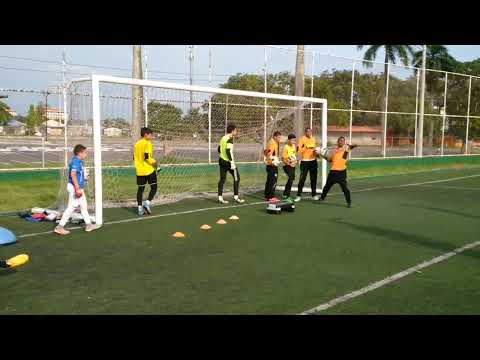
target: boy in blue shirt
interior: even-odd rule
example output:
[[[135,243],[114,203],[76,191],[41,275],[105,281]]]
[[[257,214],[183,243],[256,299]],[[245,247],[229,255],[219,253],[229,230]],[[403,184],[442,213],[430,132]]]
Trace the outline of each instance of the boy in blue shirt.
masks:
[[[91,220],[88,211],[87,202],[84,190],[88,176],[83,161],[86,159],[87,155],[86,147],[79,144],[74,147],[74,155],[69,165],[68,170],[69,178],[67,186],[67,190],[69,195],[67,208],[65,210],[59,224],[55,229],[54,232],[61,235],[66,235],[71,232],[67,230],[64,227],[70,218],[74,210],[79,206],[81,211],[82,216],[86,225],[85,231],[89,232],[98,229],[98,226],[91,224]]]

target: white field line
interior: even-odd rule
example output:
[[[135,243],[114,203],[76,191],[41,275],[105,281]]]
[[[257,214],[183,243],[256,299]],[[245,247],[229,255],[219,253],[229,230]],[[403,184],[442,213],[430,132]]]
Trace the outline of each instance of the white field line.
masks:
[[[239,205],[221,206],[190,210],[186,211],[169,213],[154,215],[147,217],[142,217],[106,222],[103,225],[119,224],[158,218],[163,217],[179,215],[188,214],[212,210],[227,209],[251,206],[262,204],[266,204],[268,202],[262,201]],[[480,177],[480,173],[476,175],[472,175],[440,180],[418,183],[405,184],[393,186],[377,187],[362,189],[351,192],[354,193],[377,190],[386,189],[399,188],[411,186],[415,186],[434,183],[445,182],[453,181],[462,179],[476,177]],[[47,231],[38,233],[26,234],[17,236],[17,238],[24,238],[31,237],[53,233],[53,231]],[[81,229],[81,227],[75,227],[73,228],[69,228],[69,230]],[[330,195],[338,195],[344,193],[334,193]]]
[[[420,185],[423,187],[434,188],[438,189],[442,189],[451,190],[449,189],[455,190],[474,191],[480,191],[480,188],[465,187],[447,186],[426,185]]]
[[[301,313],[298,315],[308,315],[315,314],[333,307],[341,303],[345,302],[379,288],[403,278],[415,272],[446,260],[467,250],[472,249],[480,245],[480,241],[476,241],[432,259],[421,263],[379,281],[372,283],[367,286],[331,300],[326,303],[317,306]]]
[[[123,223],[127,223],[132,222],[171,216],[181,215],[195,213],[204,211],[224,209],[223,210],[240,207],[251,206],[261,204],[267,204],[263,201],[261,202],[257,202],[239,205],[223,206],[219,206],[199,209],[177,212],[161,214],[144,217],[133,218],[115,221],[105,222],[104,225],[118,224]],[[17,238],[24,238],[53,233],[53,231],[45,231],[47,232],[42,232],[30,234],[26,234],[17,236]],[[84,227],[69,227],[68,230],[82,229]]]

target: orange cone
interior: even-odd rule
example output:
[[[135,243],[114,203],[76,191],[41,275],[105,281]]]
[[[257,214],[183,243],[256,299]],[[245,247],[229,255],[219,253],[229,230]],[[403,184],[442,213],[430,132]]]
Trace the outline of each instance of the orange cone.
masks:
[[[175,232],[172,236],[176,238],[184,238],[185,236],[185,234],[181,232]]]
[[[224,225],[222,224],[227,224],[227,223],[224,219],[220,219],[215,223],[219,224]]]
[[[204,230],[208,230],[211,229],[211,226],[207,224],[205,224],[201,226],[200,229]]]
[[[241,218],[237,217],[239,216],[233,215],[228,219],[233,220],[238,220]]]

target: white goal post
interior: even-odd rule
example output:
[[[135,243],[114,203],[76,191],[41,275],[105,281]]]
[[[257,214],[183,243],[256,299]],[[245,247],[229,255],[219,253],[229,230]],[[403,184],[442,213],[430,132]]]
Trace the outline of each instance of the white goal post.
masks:
[[[327,147],[327,100],[319,98],[294,96],[261,92],[248,91],[192,85],[164,82],[160,81],[126,78],[112,76],[92,74],[91,77],[71,80],[70,86],[81,83],[91,82],[91,111],[93,123],[93,158],[94,178],[95,188],[94,192],[95,202],[95,213],[96,223],[101,225],[103,222],[103,204],[102,167],[102,125],[101,84],[115,84],[127,86],[139,86],[145,88],[172,90],[183,91],[207,94],[211,96],[218,95],[223,95],[237,97],[256,98],[294,102],[295,104],[304,103],[311,104],[313,110],[313,105],[321,105],[321,147]],[[326,175],[327,165],[326,161],[322,159],[322,189],[326,182]],[[209,129],[208,140],[209,158],[212,145],[210,126],[210,113],[209,116]],[[267,120],[265,116],[265,125]],[[296,135],[300,137],[301,133]]]

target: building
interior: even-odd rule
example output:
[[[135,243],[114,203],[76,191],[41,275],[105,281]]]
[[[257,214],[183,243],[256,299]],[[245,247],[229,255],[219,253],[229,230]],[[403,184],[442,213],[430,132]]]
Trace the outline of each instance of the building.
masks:
[[[352,143],[359,145],[372,145],[381,146],[382,129],[380,127],[362,126],[352,126]],[[341,127],[334,125],[330,125],[327,129],[327,138],[328,143],[333,144],[337,142],[338,137],[343,136],[346,138],[347,142],[349,141],[350,132],[348,127]]]
[[[60,109],[55,108],[51,107],[53,108],[47,108],[47,120],[50,120],[57,121],[63,124],[64,120],[64,112],[59,110]]]
[[[122,135],[122,129],[117,128],[113,127],[108,127],[110,128],[105,128],[103,129],[103,133],[105,136],[112,137],[118,137]]]
[[[47,131],[48,131],[48,135],[57,136],[62,136],[63,134],[64,129],[64,125],[58,121],[54,120],[49,120],[46,122],[46,126],[45,127],[45,123],[39,128],[41,129],[46,127]]]
[[[9,114],[13,117],[14,117],[18,116],[17,112],[14,111],[10,109],[7,110]]]
[[[22,123],[16,120],[10,120],[7,125],[3,127],[3,131],[5,135],[25,135],[25,124]]]

